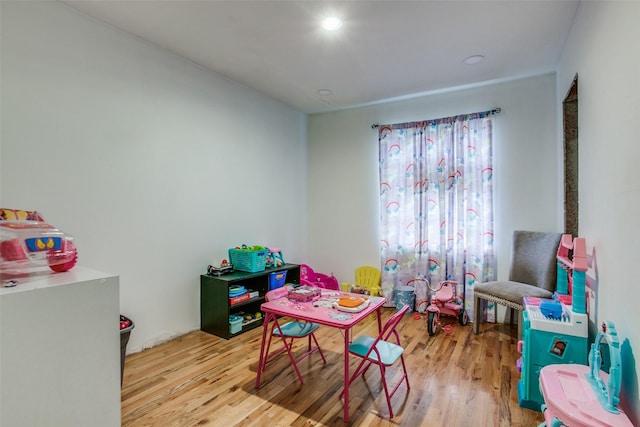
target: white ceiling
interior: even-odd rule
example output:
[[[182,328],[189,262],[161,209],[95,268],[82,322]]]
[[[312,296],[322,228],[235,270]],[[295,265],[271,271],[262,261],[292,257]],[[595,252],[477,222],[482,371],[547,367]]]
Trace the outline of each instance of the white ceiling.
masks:
[[[361,1],[177,0],[69,0],[64,3],[89,15],[163,47],[192,61],[307,113],[327,111],[460,87],[547,73],[555,70],[579,4],[579,0],[443,1]],[[319,19],[330,14],[339,15],[345,23],[337,32],[327,32],[319,27]],[[484,55],[486,60],[474,65],[463,64],[463,58],[476,54]],[[317,95],[318,89],[329,89],[333,94],[326,96]]]

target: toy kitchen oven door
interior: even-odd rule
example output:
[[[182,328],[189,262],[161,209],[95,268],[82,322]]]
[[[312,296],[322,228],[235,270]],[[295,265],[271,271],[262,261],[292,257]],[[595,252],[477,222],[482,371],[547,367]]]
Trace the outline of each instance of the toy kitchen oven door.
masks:
[[[558,248],[557,261],[557,291],[552,300],[524,297],[523,326],[523,340],[518,343],[518,350],[521,354],[521,378],[518,384],[518,400],[521,407],[540,411],[544,400],[540,390],[539,380],[540,370],[547,365],[558,364],[587,364],[588,354],[588,317],[586,313],[586,282],[587,260],[584,238],[572,239],[571,235],[564,235]],[[573,251],[573,260],[567,257]]]

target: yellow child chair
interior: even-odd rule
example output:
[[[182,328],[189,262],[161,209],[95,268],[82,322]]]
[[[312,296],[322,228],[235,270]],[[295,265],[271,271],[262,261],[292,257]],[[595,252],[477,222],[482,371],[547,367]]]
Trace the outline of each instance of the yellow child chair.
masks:
[[[381,272],[378,268],[371,266],[362,266],[355,269],[355,283],[351,284],[342,283],[343,290],[350,291],[352,287],[359,288],[363,288],[369,291],[370,295],[378,296],[381,291]]]

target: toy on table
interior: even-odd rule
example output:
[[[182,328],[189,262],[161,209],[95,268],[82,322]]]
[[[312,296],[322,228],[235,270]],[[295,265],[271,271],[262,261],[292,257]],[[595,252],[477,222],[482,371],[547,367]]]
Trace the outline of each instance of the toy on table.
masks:
[[[429,304],[426,309],[427,313],[427,331],[430,336],[434,336],[440,324],[440,315],[447,315],[456,317],[461,326],[465,326],[468,322],[469,318],[464,306],[464,292],[459,293],[458,288],[458,282],[445,280],[438,283],[437,287],[432,287],[426,278],[420,276],[415,280],[425,282],[429,292]],[[452,328],[449,324],[443,327],[444,332],[451,332]]]
[[[304,285],[297,287],[289,287],[287,297],[291,300],[299,302],[307,302],[316,300],[321,296],[321,291],[318,287]]]
[[[63,272],[72,269],[77,261],[77,250],[73,242],[73,237],[47,223],[36,212],[34,215],[20,216],[19,213],[28,211],[18,211],[6,209],[0,209],[0,268],[3,272],[18,273],[26,269],[45,266],[56,272]],[[23,217],[28,219],[10,219]]]
[[[361,311],[368,307],[369,303],[369,299],[353,296],[341,296],[337,301],[333,303],[333,307],[341,311],[350,312],[356,313]]]
[[[621,427],[632,426],[630,420],[618,406],[621,377],[621,366],[619,341],[615,327],[612,322],[605,322],[603,326],[603,330],[598,333],[589,353],[589,366],[574,364],[547,365],[540,370],[540,386],[545,402],[542,406],[545,420],[539,427],[558,427],[562,426],[581,427]],[[600,369],[602,357],[601,352],[601,344],[604,340],[609,350],[610,369],[608,374]]]

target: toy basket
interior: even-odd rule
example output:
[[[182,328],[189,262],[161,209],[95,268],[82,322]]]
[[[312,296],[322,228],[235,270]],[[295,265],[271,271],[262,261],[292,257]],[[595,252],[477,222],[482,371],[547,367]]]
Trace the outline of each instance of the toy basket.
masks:
[[[282,270],[284,271],[279,271],[270,273],[269,278],[269,290],[273,290],[274,289],[279,288],[285,285],[287,270]]]
[[[253,250],[245,245],[240,249],[233,248],[229,249],[229,257],[234,268],[236,270],[248,272],[260,272],[265,270],[268,250],[265,248]]]

